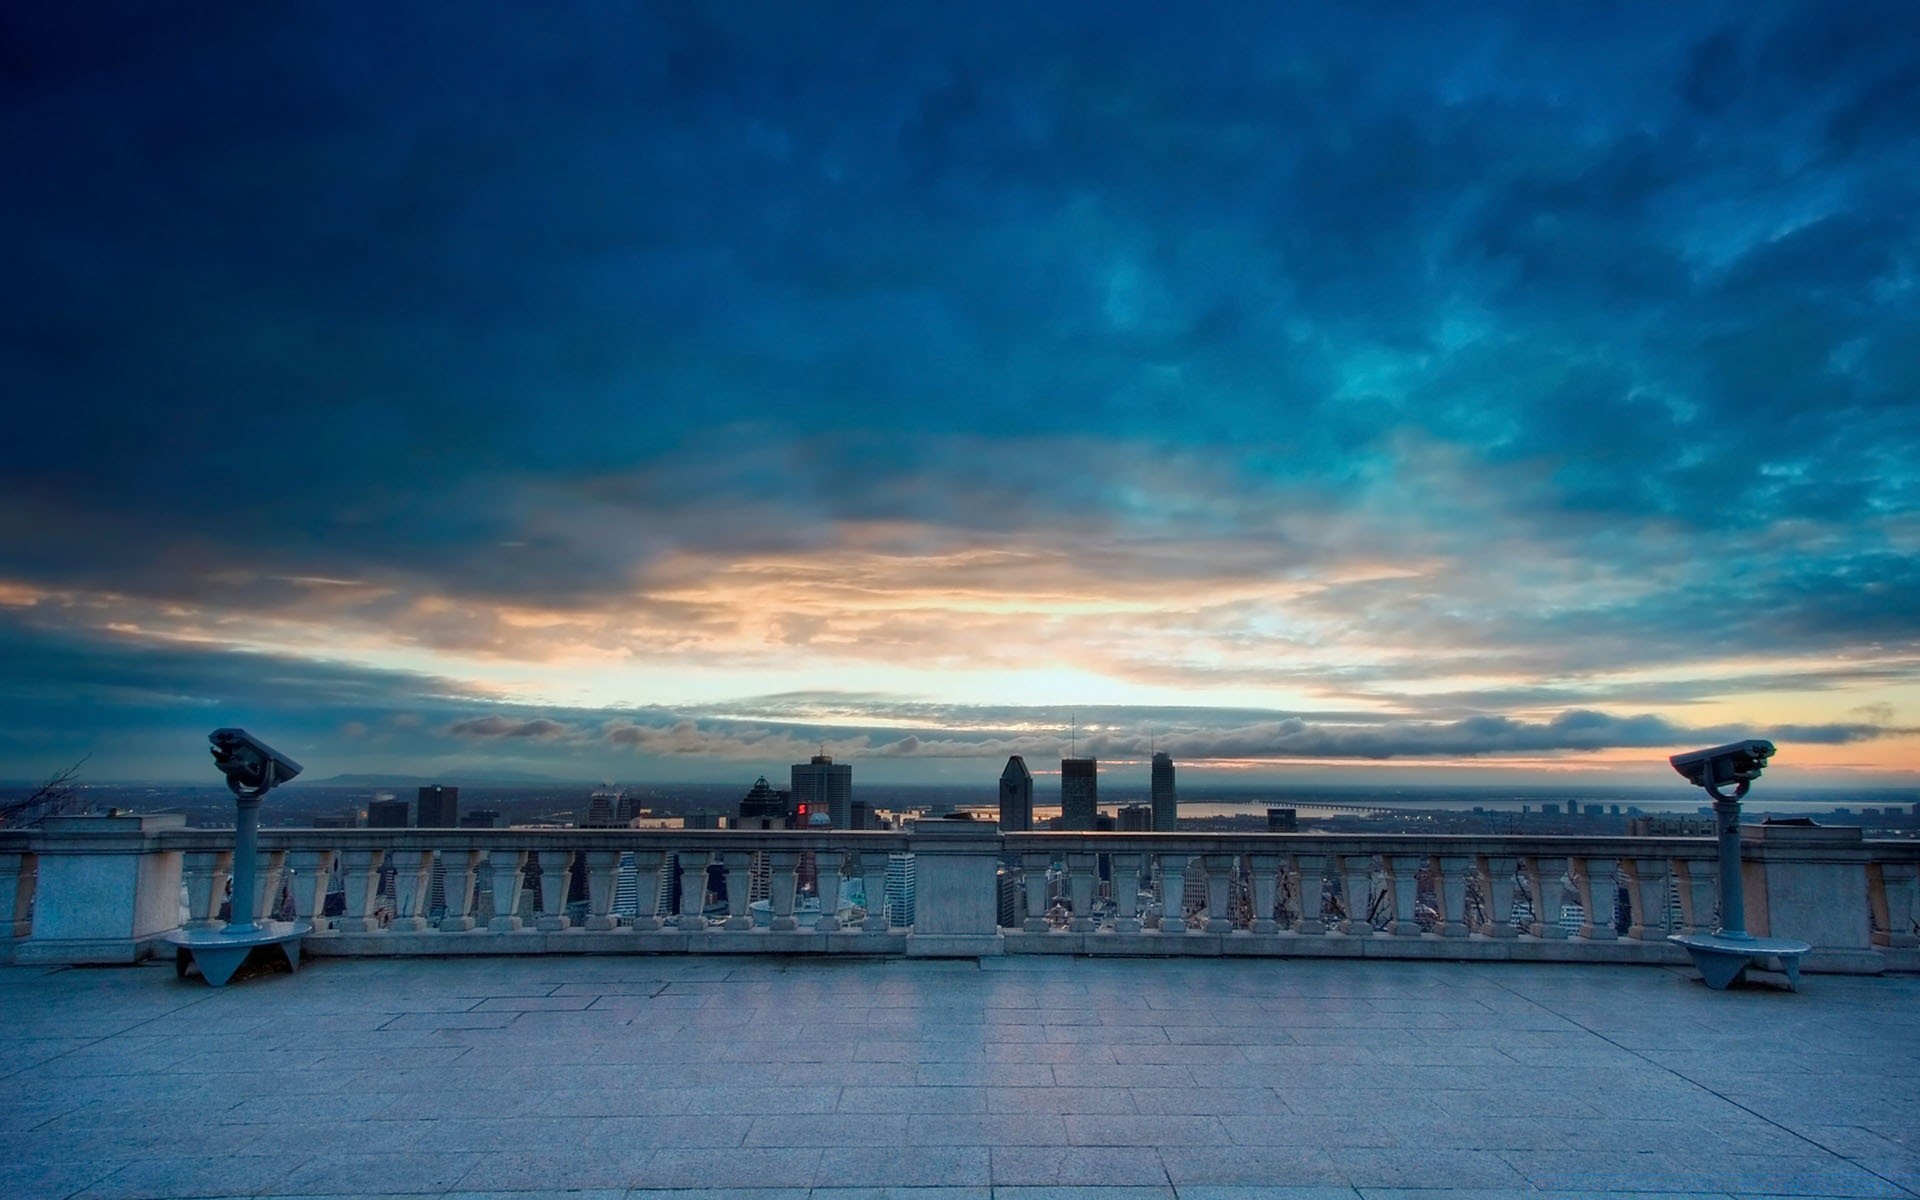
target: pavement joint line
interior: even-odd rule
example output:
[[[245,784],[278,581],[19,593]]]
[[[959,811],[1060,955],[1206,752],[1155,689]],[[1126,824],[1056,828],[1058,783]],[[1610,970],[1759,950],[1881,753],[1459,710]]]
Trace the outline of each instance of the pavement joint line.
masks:
[[[1593,1037],[1710,1095],[1829,1156],[1854,1167],[1909,1196],[1920,1195],[1868,1166],[1766,1116],[1724,1093],[1636,1050],[1586,1025],[1574,1017],[1558,1012],[1532,997],[1521,994],[1504,982],[1497,985],[1517,998],[1575,1026]],[[1667,968],[1667,973],[1679,975],[1684,968]]]

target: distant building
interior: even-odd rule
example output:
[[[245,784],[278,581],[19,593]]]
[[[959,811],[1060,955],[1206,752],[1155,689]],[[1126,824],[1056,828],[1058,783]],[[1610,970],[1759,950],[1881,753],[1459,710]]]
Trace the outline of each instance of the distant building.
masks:
[[[1151,805],[1141,804],[1121,805],[1117,812],[1117,831],[1122,832],[1152,832],[1154,828],[1154,811]]]
[[[418,788],[416,808],[416,825],[420,828],[450,829],[458,827],[458,788],[431,785]]]
[[[404,800],[392,799],[376,799],[369,802],[367,816],[367,828],[407,828],[409,824],[409,806]]]
[[[645,811],[640,803],[639,798],[628,791],[622,790],[619,794],[615,814],[615,820],[618,825],[625,826],[642,815]]]
[[[866,803],[856,800],[851,805],[850,828],[857,830],[867,830],[875,827],[875,820],[874,815]]]
[[[1297,810],[1292,808],[1270,807],[1266,809],[1268,832],[1281,833],[1298,832]]]
[[[889,924],[894,927],[910,927],[914,924],[917,896],[917,877],[915,856],[910,853],[894,853],[890,855],[884,882],[884,905]]]
[[[739,808],[739,828],[754,830],[766,830],[792,828],[791,793],[773,790],[765,777],[760,776],[741,802]]]
[[[498,828],[501,824],[501,814],[498,810],[484,809],[475,809],[461,815],[459,821],[459,828]]]
[[[1178,805],[1174,764],[1168,752],[1157,752],[1151,758],[1151,801],[1153,830],[1157,832],[1173,832],[1177,830],[1178,820]]]
[[[360,818],[357,810],[348,810],[347,812],[336,814],[325,814],[316,816],[313,821],[313,829],[351,829],[359,826]]]
[[[1686,837],[1711,836],[1716,832],[1712,818],[1680,815],[1648,815],[1631,818],[1628,824],[1629,835],[1639,837]]]
[[[1022,756],[1014,755],[1009,758],[1000,778],[999,803],[999,828],[1004,832],[1027,832],[1033,829],[1033,780]]]
[[[850,764],[835,764],[830,755],[816,755],[806,764],[794,764],[791,768],[791,789],[796,813],[804,811],[810,820],[815,813],[826,813],[834,829],[851,829],[852,784]]]
[[[1061,763],[1061,817],[1057,829],[1092,831],[1096,829],[1098,809],[1097,788],[1097,760],[1092,758],[1062,758]]]
[[[623,799],[618,793],[605,789],[592,792],[586,816],[580,825],[584,828],[613,828],[623,823],[617,819],[617,807]]]

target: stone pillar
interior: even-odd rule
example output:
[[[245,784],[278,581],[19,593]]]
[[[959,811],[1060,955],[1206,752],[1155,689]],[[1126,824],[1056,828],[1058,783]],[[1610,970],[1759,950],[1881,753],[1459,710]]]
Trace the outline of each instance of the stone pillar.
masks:
[[[770,902],[771,917],[770,929],[775,932],[790,932],[798,929],[798,921],[794,914],[797,877],[798,851],[774,850],[769,853],[772,875]]]
[[[884,894],[886,873],[890,858],[890,851],[861,851],[860,864],[867,915],[862,927],[865,931],[885,933],[890,929],[890,922],[886,914]]]
[[[1567,937],[1559,922],[1561,897],[1564,890],[1563,878],[1567,868],[1566,858],[1529,856],[1522,860],[1532,897],[1535,920],[1531,930],[1533,936],[1547,940],[1560,940]]]
[[[431,873],[434,862],[434,852],[430,850],[403,850],[391,852],[397,868],[395,880],[395,915],[388,929],[396,931],[422,931],[428,928],[427,914],[430,898]]]
[[[1388,925],[1387,932],[1394,936],[1405,937],[1418,937],[1423,933],[1416,918],[1417,896],[1417,872],[1426,861],[1426,856],[1402,853],[1381,855],[1387,869],[1388,883],[1393,905],[1394,918]]]
[[[232,851],[192,851],[182,854],[182,876],[187,892],[189,918],[182,927],[187,930],[205,930],[218,928],[224,923],[217,916],[231,873]]]
[[[1069,858],[1069,892],[1073,906],[1073,913],[1069,927],[1071,931],[1081,933],[1092,932],[1095,927],[1092,915],[1092,906],[1097,878],[1097,866],[1094,854],[1074,853]]]
[[[1184,887],[1188,856],[1184,853],[1162,852],[1158,857],[1162,915],[1160,923],[1160,933],[1170,936],[1183,936],[1188,932],[1184,907]]]
[[[1442,937],[1455,938],[1466,937],[1469,933],[1465,913],[1467,871],[1471,860],[1465,856],[1444,855],[1435,857],[1440,906],[1443,921],[1438,931]]]
[[[438,927],[440,931],[452,933],[472,931],[476,923],[471,914],[476,878],[481,852],[477,849],[446,849],[441,853],[444,872],[445,911]]]
[[[1140,932],[1142,926],[1138,911],[1138,898],[1140,890],[1139,872],[1141,857],[1138,853],[1118,853],[1111,856],[1111,880],[1114,892],[1115,910],[1114,932],[1118,934],[1131,934]]]
[[[842,863],[846,857],[843,852],[836,850],[816,850],[817,889],[821,908],[821,915],[815,928],[817,932],[830,933],[839,931],[842,927],[837,915],[840,901]]]
[[[729,932],[749,931],[752,927],[749,905],[751,898],[751,875],[752,851],[727,851],[722,856],[726,871],[725,880],[728,908],[728,916],[722,928]]]
[[[1326,931],[1323,919],[1325,859],[1319,854],[1297,854],[1293,856],[1294,865],[1293,876],[1296,883],[1295,895],[1298,908],[1294,922],[1294,932],[1304,936],[1323,936]]]
[[[1915,899],[1917,866],[1914,862],[1887,859],[1869,865],[1869,892],[1875,930],[1872,934],[1873,944],[1892,949],[1913,948],[1920,943],[1915,932]]]
[[[1498,939],[1514,938],[1518,934],[1512,923],[1512,912],[1517,859],[1510,856],[1483,856],[1479,857],[1479,869],[1486,882],[1489,923],[1481,932],[1488,937]]]
[[[1224,934],[1232,931],[1234,927],[1229,900],[1232,857],[1227,855],[1205,855],[1198,860],[1205,872],[1208,901],[1208,916],[1206,931],[1212,934]]]
[[[1618,937],[1613,925],[1617,898],[1614,877],[1617,859],[1602,857],[1579,857],[1574,859],[1576,881],[1587,916],[1578,933],[1579,938],[1597,941],[1614,940]]]
[[[335,923],[336,932],[370,932],[378,929],[378,922],[372,915],[385,856],[385,850],[354,847],[340,851],[339,868],[343,874],[345,913]]]
[[[619,919],[612,912],[620,854],[618,850],[592,850],[583,852],[587,863],[589,903],[589,913],[584,928],[591,932],[608,932],[619,928]]]
[[[705,851],[683,851],[678,855],[681,869],[680,882],[680,902],[677,926],[682,932],[703,933],[708,929],[704,914],[708,876],[709,853]]]
[[[1711,934],[1718,925],[1716,910],[1719,895],[1717,859],[1676,858],[1669,861],[1669,869],[1675,873],[1681,904],[1682,932],[1689,934]]]
[[[540,871],[539,892],[539,913],[535,923],[536,930],[543,932],[558,932],[567,930],[571,923],[567,913],[567,897],[571,882],[571,868],[575,851],[548,847],[538,851]]]
[[[662,897],[667,890],[667,873],[670,869],[664,849],[637,849],[631,852],[635,874],[636,898],[636,913],[631,927],[638,932],[653,932],[671,926],[671,896]],[[619,857],[616,851],[616,872]]]
[[[30,934],[32,901],[34,896],[35,864],[33,855],[21,852],[0,852],[0,941],[23,939]],[[11,961],[7,955],[0,954],[0,962]]]
[[[1023,856],[1022,863],[1023,888],[1027,913],[1023,928],[1026,933],[1045,933],[1051,930],[1045,915],[1048,908],[1047,876],[1050,860],[1047,855],[1030,853]]]
[[[518,912],[523,891],[527,851],[495,849],[488,854],[488,864],[491,872],[494,913],[488,924],[489,931],[500,933],[518,932],[523,927]]]
[[[1373,856],[1369,854],[1342,855],[1341,863],[1347,918],[1341,925],[1341,932],[1352,937],[1371,937],[1376,932],[1367,918],[1371,907]]]
[[[1252,934],[1271,935],[1278,933],[1279,926],[1275,916],[1276,904],[1277,877],[1281,868],[1281,858],[1275,854],[1255,854],[1250,857],[1250,864],[1254,912],[1251,927]]]
[[[915,917],[906,948],[909,956],[930,957],[996,956],[1003,953],[1003,939],[998,927],[996,874],[1002,845],[998,827],[990,821],[923,819],[914,824],[909,845],[914,856],[917,887]]]
[[[310,921],[316,931],[324,929],[326,920],[323,914],[336,852],[332,850],[309,850],[289,851],[288,862],[292,872],[291,892],[295,908],[296,919]]]
[[[1621,860],[1622,869],[1627,876],[1631,905],[1631,922],[1626,936],[1630,939],[1644,941],[1663,941],[1667,933],[1663,918],[1668,902],[1668,878],[1665,858],[1637,858]]]
[[[185,828],[184,815],[46,817],[36,834],[30,936],[14,948],[14,961],[25,964],[133,962],[152,954],[180,923],[181,852],[161,849],[159,838],[164,831]],[[18,904],[21,885],[28,876],[24,860],[8,894]],[[19,919],[15,909],[10,925]]]

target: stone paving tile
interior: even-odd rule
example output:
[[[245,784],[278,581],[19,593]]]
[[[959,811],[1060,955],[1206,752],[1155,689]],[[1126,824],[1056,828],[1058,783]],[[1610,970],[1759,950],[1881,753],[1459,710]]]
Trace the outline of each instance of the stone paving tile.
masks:
[[[1178,1195],[1181,1200],[1357,1200],[1358,1194],[1353,1188],[1335,1185],[1278,1186],[1272,1187],[1244,1185],[1189,1185],[1179,1188]],[[1427,1192],[1427,1200],[1442,1200],[1444,1193]]]
[[[1109,1186],[1166,1185],[1169,1177],[1158,1153],[1153,1148],[1064,1148],[1056,1146],[1014,1146],[996,1145],[991,1148],[993,1184],[1036,1186]]]
[[[838,1109],[841,1113],[986,1113],[989,1089],[984,1087],[963,1086],[892,1086],[870,1087],[848,1086],[841,1088]]]
[[[627,1188],[649,1182],[648,1168],[654,1153],[650,1148],[621,1145],[605,1141],[582,1148],[534,1150],[484,1154],[456,1182],[458,1190],[513,1192],[542,1188],[555,1189]]]
[[[1223,1184],[1268,1186],[1343,1185],[1348,1181],[1325,1150],[1306,1147],[1204,1147],[1166,1146],[1159,1151],[1172,1184],[1183,1190],[1189,1185]]]
[[[656,1188],[747,1188],[760,1187],[803,1188],[812,1186],[822,1153],[819,1148],[736,1148],[728,1149],[663,1149],[654,1153],[633,1186]]]
[[[822,1150],[813,1182],[816,1187],[880,1186],[901,1187],[948,1185],[984,1186],[990,1183],[988,1146],[954,1146],[916,1147],[909,1150],[883,1145],[835,1145]]]
[[[1015,1146],[1022,1145],[1061,1146],[1067,1141],[1064,1117],[1044,1114],[992,1115],[960,1114],[919,1114],[910,1118],[906,1141],[909,1146],[941,1145]]]
[[[76,1194],[78,1200],[174,1200],[181,1197],[244,1196],[268,1193],[283,1185],[306,1155],[291,1151],[285,1155],[227,1159],[196,1157],[148,1157],[125,1163]]]

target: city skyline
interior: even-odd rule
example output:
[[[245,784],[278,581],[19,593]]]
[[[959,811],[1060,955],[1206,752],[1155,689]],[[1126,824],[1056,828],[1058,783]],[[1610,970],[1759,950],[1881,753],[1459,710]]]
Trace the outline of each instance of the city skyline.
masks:
[[[337,773],[745,781],[821,754],[859,765],[862,784],[983,782],[1016,753],[1043,775],[1070,749],[1105,762],[1171,753],[1185,783],[1670,783],[1667,754],[1752,734],[1775,741],[1783,786],[1920,786],[1920,176],[1920,14],[1908,3],[1529,4],[917,9],[641,4],[615,9],[136,11],[106,22],[55,4],[11,12],[5,148],[24,182],[0,196],[14,284],[0,296],[0,356],[12,418],[0,460],[0,780],[38,781],[85,756],[85,781],[204,779],[207,729],[246,726],[326,778]]]

